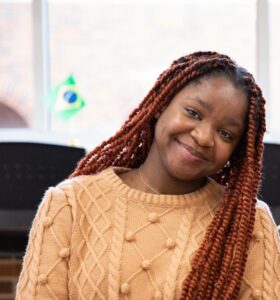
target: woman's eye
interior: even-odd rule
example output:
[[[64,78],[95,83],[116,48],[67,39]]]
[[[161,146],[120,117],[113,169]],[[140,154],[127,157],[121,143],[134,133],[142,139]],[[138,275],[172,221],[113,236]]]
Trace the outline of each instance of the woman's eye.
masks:
[[[225,130],[220,130],[220,134],[222,137],[223,138],[227,141],[231,141],[232,139],[233,138],[231,133]]]
[[[201,119],[199,114],[194,110],[189,108],[186,108],[186,110],[189,116],[193,118],[196,118],[200,120]]]

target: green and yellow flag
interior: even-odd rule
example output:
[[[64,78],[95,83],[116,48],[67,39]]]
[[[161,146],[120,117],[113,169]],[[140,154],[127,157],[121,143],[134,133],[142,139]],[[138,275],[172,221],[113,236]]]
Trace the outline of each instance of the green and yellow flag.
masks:
[[[73,74],[68,77],[68,78],[56,86],[47,94],[46,99],[51,110],[56,114],[62,119],[66,121],[74,115],[79,111],[85,106],[85,102],[78,90],[76,84]]]

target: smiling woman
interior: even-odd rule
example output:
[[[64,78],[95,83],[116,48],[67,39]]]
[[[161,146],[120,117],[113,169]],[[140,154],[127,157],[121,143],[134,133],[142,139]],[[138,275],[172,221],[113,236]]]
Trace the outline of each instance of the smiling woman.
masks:
[[[259,88],[250,74],[225,55],[214,52],[198,52],[176,59],[169,68],[160,75],[154,86],[117,133],[92,151],[81,161],[69,179],[46,193],[31,229],[29,243],[17,289],[17,299],[139,299],[238,300],[258,299],[269,300],[280,299],[279,281],[280,245],[277,229],[266,204],[256,199],[261,180],[263,149],[263,135],[265,131],[265,101]]]
[[[153,166],[152,170],[163,169],[169,173],[173,178],[177,178],[184,181],[192,179],[192,183],[196,178],[200,181],[207,176],[215,174],[226,164],[241,138],[248,108],[247,95],[242,89],[235,87],[229,79],[223,75],[214,75],[209,78],[209,73],[206,78],[201,78],[199,83],[189,84],[178,93],[163,112],[157,122],[155,129],[155,138],[148,157],[151,164],[157,161],[156,157],[160,157],[160,161],[164,162],[164,166]],[[168,182],[161,182],[162,186],[168,190]],[[187,184],[183,183],[183,187],[187,188]],[[158,178],[158,176],[154,176],[151,178]]]

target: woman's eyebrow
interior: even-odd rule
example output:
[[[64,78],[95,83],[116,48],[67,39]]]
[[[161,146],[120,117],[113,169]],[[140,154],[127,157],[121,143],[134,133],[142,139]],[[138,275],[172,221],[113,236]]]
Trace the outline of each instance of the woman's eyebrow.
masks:
[[[234,126],[240,128],[238,129],[242,129],[242,124],[233,118],[231,117],[225,117],[224,120],[228,125]]]
[[[205,108],[209,111],[212,111],[213,109],[211,105],[209,103],[198,97],[188,97],[186,98],[195,101]],[[227,124],[232,126],[236,127],[241,130],[242,128],[242,124],[233,118],[231,117],[225,117],[224,120]]]
[[[193,100],[200,104],[202,106],[209,111],[212,111],[213,108],[212,107],[209,103],[202,99],[198,97],[187,97],[188,99]]]

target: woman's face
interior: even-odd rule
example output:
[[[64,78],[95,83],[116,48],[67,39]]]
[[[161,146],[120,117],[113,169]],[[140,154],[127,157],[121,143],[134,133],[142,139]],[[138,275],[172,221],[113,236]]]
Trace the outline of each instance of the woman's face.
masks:
[[[216,173],[226,164],[241,138],[245,123],[248,106],[248,101],[245,92],[239,89],[235,88],[229,79],[221,75],[217,75],[213,77],[203,77],[197,82],[189,84],[178,93],[160,116],[155,127],[155,135],[154,146],[161,165],[172,177],[183,180],[193,180],[205,177]]]

